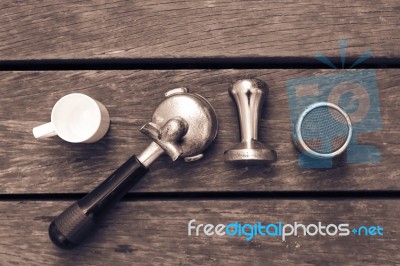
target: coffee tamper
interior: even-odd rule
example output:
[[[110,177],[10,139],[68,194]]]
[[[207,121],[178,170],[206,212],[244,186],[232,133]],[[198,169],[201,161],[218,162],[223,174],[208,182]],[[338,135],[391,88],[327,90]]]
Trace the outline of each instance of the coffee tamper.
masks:
[[[263,103],[265,101],[268,90],[267,85],[262,81],[258,79],[241,79],[234,82],[229,89],[229,93],[236,104],[239,118],[241,137],[241,142],[225,152],[225,161],[228,162],[264,163],[270,163],[276,161],[276,152],[266,145],[258,141],[258,125]]]
[[[115,205],[147,172],[149,166],[162,154],[166,152],[174,162],[180,157],[188,162],[200,159],[204,150],[209,146],[216,137],[218,124],[215,112],[209,102],[200,95],[188,92],[187,88],[180,88],[169,91],[165,94],[166,98],[161,102],[152,115],[152,121],[144,125],[140,131],[154,141],[138,156],[133,155],[109,177],[90,193],[70,206],[49,225],[49,236],[53,243],[62,249],[71,249],[81,242],[92,230],[107,211]]]

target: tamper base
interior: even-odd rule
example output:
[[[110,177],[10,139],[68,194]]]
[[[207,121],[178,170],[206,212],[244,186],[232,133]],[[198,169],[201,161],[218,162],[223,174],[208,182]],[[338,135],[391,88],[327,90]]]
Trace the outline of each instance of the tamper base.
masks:
[[[228,150],[224,152],[225,162],[251,163],[271,163],[277,160],[276,152],[272,149],[266,145],[258,141],[253,140],[250,142],[242,142]]]

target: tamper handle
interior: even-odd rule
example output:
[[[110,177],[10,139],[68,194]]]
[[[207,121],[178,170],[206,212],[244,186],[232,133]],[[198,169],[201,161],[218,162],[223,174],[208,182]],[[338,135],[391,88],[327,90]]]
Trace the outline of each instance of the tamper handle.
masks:
[[[263,103],[266,98],[268,91],[267,85],[262,81],[258,79],[240,79],[233,83],[229,89],[229,93],[235,102],[239,115],[239,119],[241,132],[241,136],[242,142],[245,141],[258,140],[258,125],[262,107]]]
[[[73,204],[57,217],[49,226],[49,236],[53,243],[59,247],[65,249],[72,249],[77,245],[95,228],[96,224],[110,208],[114,206],[149,170],[133,155],[110,176],[91,192],[84,197]]]

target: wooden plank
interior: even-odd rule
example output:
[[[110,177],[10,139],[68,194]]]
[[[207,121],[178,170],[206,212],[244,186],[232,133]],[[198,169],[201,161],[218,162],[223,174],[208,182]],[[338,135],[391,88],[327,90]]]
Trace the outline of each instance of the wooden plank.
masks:
[[[0,34],[0,60],[31,59],[126,58],[157,58],[248,57],[314,57],[318,50],[329,56],[339,57],[338,39],[347,39],[349,43],[348,55],[357,57],[367,50],[372,48],[373,55],[381,57],[395,57],[400,55],[399,36],[398,32],[399,24],[398,14],[400,7],[398,1],[375,1],[373,5],[367,0],[360,0],[328,3],[315,0],[280,2],[258,1],[154,1],[114,1],[110,2],[98,1],[54,1],[50,4],[39,3],[33,0],[20,2],[16,5],[15,1],[5,0],[0,3],[0,23],[2,27]]]
[[[189,165],[181,160],[174,163],[165,155],[152,165],[150,173],[135,187],[134,191],[146,192],[197,191],[280,191],[335,190],[400,190],[400,144],[398,136],[400,131],[399,115],[400,111],[400,79],[399,70],[376,70],[381,113],[382,127],[381,131],[359,134],[358,143],[374,145],[381,151],[382,161],[377,164],[345,164],[336,168],[323,170],[299,168],[298,163],[298,153],[292,143],[286,83],[289,79],[305,77],[323,77],[336,73],[359,73],[354,71],[340,72],[321,70],[234,70],[130,71],[1,72],[1,87],[0,110],[0,175],[2,182],[0,193],[71,193],[88,192],[108,176],[133,153],[138,154],[149,144],[149,140],[139,132],[140,127],[149,121],[152,113],[168,89],[185,86],[207,98],[215,108],[219,121],[219,132],[216,140],[206,153],[204,158]],[[278,161],[269,168],[265,166],[234,166],[224,163],[223,152],[239,141],[239,129],[235,107],[227,92],[230,83],[239,77],[252,76],[266,81],[270,88],[270,94],[262,113],[260,140],[274,147],[278,154]],[[49,120],[51,109],[57,99],[70,92],[83,92],[104,103],[109,110],[112,120],[110,131],[103,140],[94,144],[69,144],[57,138],[37,141],[33,137],[30,129]]]
[[[400,233],[398,225],[400,221],[400,205],[398,200],[340,200],[314,200],[310,201],[298,200],[211,201],[165,201],[123,202],[100,226],[100,230],[86,240],[83,245],[71,251],[58,250],[48,239],[47,230],[50,221],[71,202],[0,202],[2,217],[0,221],[0,258],[3,264],[9,265],[22,264],[26,265],[63,264],[96,265],[100,264],[115,265],[127,264],[144,265],[164,264],[169,265],[187,264],[206,265],[213,264],[254,265],[392,265],[400,263],[399,247],[400,243]],[[383,236],[350,235],[346,236],[303,236],[287,236],[284,242],[280,237],[264,236],[256,236],[249,242],[242,237],[193,235],[188,237],[188,222],[192,219],[196,219],[195,224],[227,224],[237,221],[241,223],[256,223],[260,221],[264,224],[281,222],[284,224],[298,222],[306,225],[321,222],[322,225],[348,223],[350,227],[369,226],[382,226]]]

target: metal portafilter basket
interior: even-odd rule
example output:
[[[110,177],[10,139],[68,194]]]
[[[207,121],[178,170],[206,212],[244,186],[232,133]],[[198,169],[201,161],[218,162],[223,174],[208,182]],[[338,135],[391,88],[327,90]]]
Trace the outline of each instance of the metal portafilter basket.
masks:
[[[317,102],[307,107],[300,115],[295,126],[293,134],[293,141],[296,147],[302,152],[310,157],[317,159],[328,159],[336,157],[343,153],[347,148],[350,142],[352,135],[352,125],[349,117],[346,112],[336,105],[328,102]]]
[[[163,153],[168,154],[174,162],[181,156],[187,162],[200,159],[204,150],[212,143],[216,136],[218,126],[216,114],[209,102],[200,95],[188,92],[187,88],[179,88],[167,92],[164,99],[155,110],[152,117],[152,121],[144,125],[140,131],[154,141],[138,156],[133,155],[110,176],[90,193],[70,206],[56,218],[49,226],[49,236],[53,243],[62,249],[71,249],[78,245],[96,226],[99,221],[148,171],[148,167]]]

